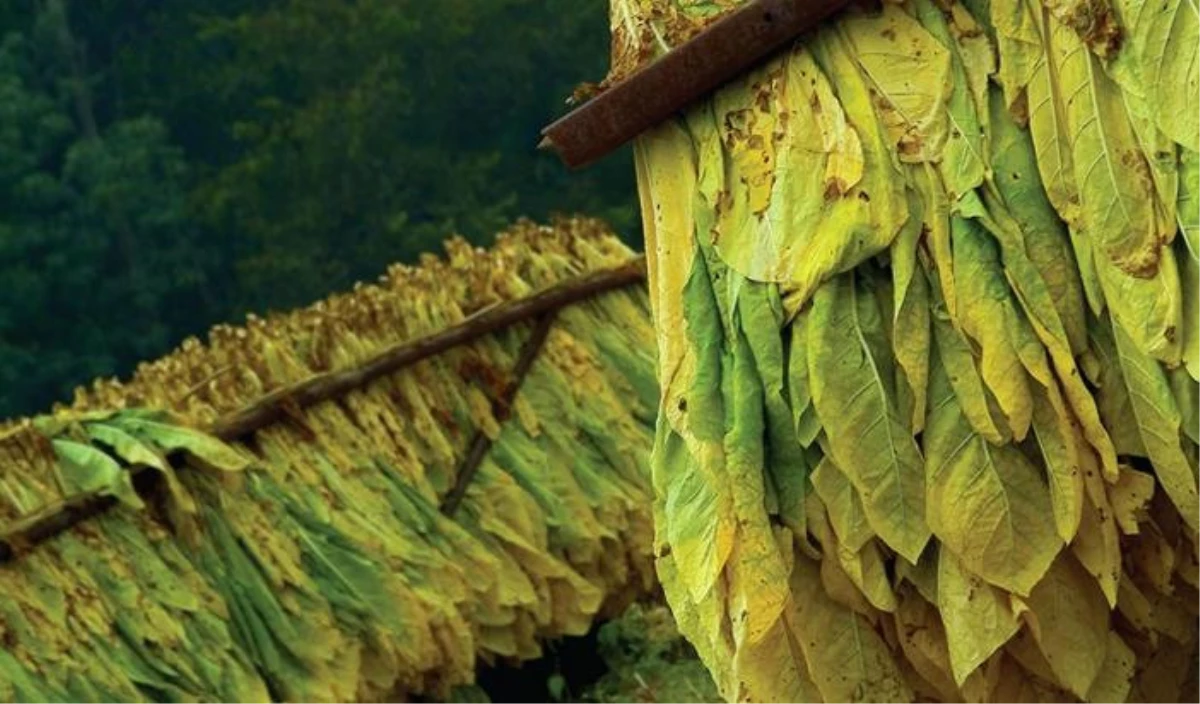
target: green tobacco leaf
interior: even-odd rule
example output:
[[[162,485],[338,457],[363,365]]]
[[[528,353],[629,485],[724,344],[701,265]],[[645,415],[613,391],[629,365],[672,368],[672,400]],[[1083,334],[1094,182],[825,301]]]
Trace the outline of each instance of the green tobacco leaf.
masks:
[[[870,526],[892,548],[915,563],[930,535],[925,520],[925,481],[921,454],[896,404],[889,350],[876,300],[856,274],[844,274],[822,286],[815,295],[809,333],[809,370],[815,405],[827,434],[833,457],[860,493]]]
[[[1200,153],[1185,149],[1180,152],[1179,170],[1180,178],[1176,214],[1180,230],[1189,254],[1193,260],[1200,259]]]
[[[774,491],[779,515],[794,534],[801,536],[806,534],[803,508],[808,482],[808,461],[797,435],[787,400],[785,384],[785,356],[782,331],[784,314],[776,287],[747,281],[740,290],[738,304],[742,330],[749,344],[763,388],[763,406],[766,412],[765,462],[771,487]]]
[[[808,324],[811,308],[807,308],[798,314],[790,327],[791,336],[789,351],[788,380],[789,398],[798,441],[806,447],[811,446],[821,432],[821,425],[812,401],[812,397],[807,358],[808,350]]]
[[[730,583],[731,614],[738,642],[753,644],[761,641],[779,620],[788,601],[787,578],[790,566],[780,553],[769,517],[764,509],[767,477],[762,470],[766,456],[763,388],[746,335],[739,331],[732,345],[732,360],[727,357],[728,383],[724,388],[726,399],[726,480],[730,487],[737,524],[737,542],[731,561],[738,578]],[[739,320],[738,327],[746,324]]]
[[[238,472],[246,469],[252,464],[250,460],[221,440],[197,430],[178,425],[174,425],[137,418],[119,416],[112,419],[112,424],[166,452],[182,451],[205,467],[221,471]]]
[[[676,433],[667,421],[665,412],[660,417],[655,452],[655,491],[664,505],[660,527],[680,566],[680,576],[695,600],[700,600],[712,588],[734,547],[733,508],[724,468],[724,420],[726,416],[723,396],[722,341],[724,337],[718,305],[712,289],[705,257],[697,251],[684,291],[685,332],[695,360],[694,377],[678,406],[682,413],[683,433]]]
[[[102,451],[89,445],[65,439],[53,439],[51,443],[57,457],[59,470],[66,484],[67,498],[79,494],[96,494],[113,496],[132,508],[141,509],[144,504],[133,487],[130,474],[121,467],[119,463]]]
[[[188,513],[194,513],[196,509],[195,502],[180,483],[173,468],[160,454],[137,438],[116,426],[97,422],[84,424],[85,431],[94,440],[109,446],[124,461],[134,467],[145,467],[157,470],[167,483],[168,490],[177,507]]]

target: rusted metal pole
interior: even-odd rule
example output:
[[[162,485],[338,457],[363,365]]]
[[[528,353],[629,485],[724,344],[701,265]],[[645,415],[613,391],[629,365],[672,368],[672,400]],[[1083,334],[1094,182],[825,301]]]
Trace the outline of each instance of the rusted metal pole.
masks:
[[[786,44],[849,4],[850,0],[753,0],[714,23],[691,40],[675,48],[544,129],[540,148],[554,149],[567,166],[575,169],[591,164],[744,72]]]

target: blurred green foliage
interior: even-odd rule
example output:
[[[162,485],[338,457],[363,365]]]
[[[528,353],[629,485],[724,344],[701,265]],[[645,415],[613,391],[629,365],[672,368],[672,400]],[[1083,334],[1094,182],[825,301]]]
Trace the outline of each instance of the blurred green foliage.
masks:
[[[639,244],[633,171],[627,151],[581,173],[568,173],[552,156],[535,152],[539,127],[566,110],[563,102],[577,82],[601,78],[607,67],[606,0],[139,0],[0,0],[0,417],[39,411],[93,377],[128,373],[137,361],[164,353],[186,336],[254,311],[293,307],[377,274],[391,261],[412,261],[454,232],[482,245],[517,216],[545,218],[556,212],[584,212],[606,218],[635,246]]]

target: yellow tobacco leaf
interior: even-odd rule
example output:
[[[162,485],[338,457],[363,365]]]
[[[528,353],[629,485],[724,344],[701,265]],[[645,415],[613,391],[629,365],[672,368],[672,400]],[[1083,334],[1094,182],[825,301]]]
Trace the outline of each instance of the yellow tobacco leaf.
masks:
[[[959,324],[957,317],[957,296],[954,276],[950,219],[950,203],[940,176],[930,164],[909,167],[909,174],[922,203],[923,228],[922,235],[932,259],[925,268],[931,280],[931,289],[940,289],[945,310],[957,330]]]
[[[986,390],[968,341],[951,324],[943,308],[939,305],[934,308],[931,316],[938,355],[964,414],[973,429],[989,442],[996,445],[1004,444],[1011,439],[1010,431],[995,419],[1003,417],[990,393]]]
[[[1134,686],[1129,696],[1129,701],[1162,702],[1189,701],[1184,695],[1184,687],[1190,677],[1194,678],[1196,655],[1195,643],[1182,644],[1164,639],[1160,646],[1145,662],[1141,663],[1134,680]]]
[[[990,18],[995,30],[995,38],[1000,59],[998,69],[997,79],[1004,91],[1006,108],[1012,110],[1023,100],[1026,87],[1034,78],[1042,52],[1038,27],[1025,0],[990,0]]]
[[[952,701],[961,698],[957,686],[952,678],[949,651],[945,629],[936,608],[922,597],[911,584],[903,584],[897,589],[898,603],[895,618],[901,648],[907,660],[922,678],[932,686],[942,701]]]
[[[1130,276],[1145,277],[1157,270],[1164,245],[1173,238],[1175,226],[1156,205],[1157,197],[1149,166],[1139,144],[1122,101],[1120,88],[1103,72],[1099,59],[1084,48],[1080,39],[1056,18],[1046,17],[1051,58],[1058,81],[1058,95],[1071,139],[1072,162],[1078,187],[1081,226],[1098,247],[1097,256],[1110,260]]]
[[[1200,589],[1200,560],[1197,555],[1197,548],[1194,537],[1189,535],[1186,539],[1180,541],[1180,555],[1177,567],[1177,573],[1182,581],[1193,588]]]
[[[1057,699],[1045,697],[1046,689],[1041,680],[1024,668],[1018,660],[1009,653],[1005,653],[1001,659],[1000,670],[996,685],[988,694],[986,701],[1003,702],[1032,702],[1057,701]]]
[[[884,4],[883,13],[850,15],[842,21],[841,27],[857,61],[871,84],[874,104],[901,159],[907,161],[938,161],[948,136],[947,114],[945,108],[951,89],[951,53],[914,19],[897,6]]]
[[[826,701],[858,702],[880,701],[905,702],[912,700],[912,694],[905,683],[885,642],[862,616],[830,599],[823,589],[818,564],[797,552],[790,582],[795,607],[792,625],[813,681]]]
[[[805,45],[829,85],[829,94],[823,88],[814,94],[819,101],[835,93],[844,113],[847,126],[855,131],[862,152],[863,166],[861,179],[843,192],[837,192],[838,183],[824,184],[827,189],[813,202],[805,200],[804,179],[790,169],[788,177],[777,179],[778,192],[772,200],[772,206],[780,209],[779,214],[767,213],[766,221],[787,226],[783,242],[788,248],[786,257],[779,257],[781,270],[787,274],[782,292],[789,319],[795,315],[820,283],[837,272],[846,271],[887,248],[909,217],[903,176],[894,162],[883,130],[872,107],[869,88],[860,72],[848,47],[834,27],[814,35]],[[821,225],[812,231],[796,230],[794,217],[787,214],[788,210],[816,206],[822,214]],[[746,260],[757,255],[752,251],[736,251],[735,255]],[[812,111],[811,103],[799,102],[795,108],[801,112]],[[801,76],[801,84],[815,80],[818,76]],[[841,140],[847,148],[853,148],[850,140]],[[833,108],[821,102],[822,110]]]
[[[1077,454],[1078,440],[1074,420],[1066,409],[1056,381],[1050,378],[1050,387],[1034,386],[1035,405],[1033,419],[1034,437],[1044,459],[1056,526],[1059,536],[1068,543],[1075,537],[1083,510],[1084,483]],[[1091,451],[1085,447],[1083,451]]]
[[[837,555],[843,569],[874,608],[884,612],[893,612],[896,607],[896,598],[889,580],[888,570],[885,563],[885,553],[877,541],[872,540],[855,553],[839,546]]]
[[[735,549],[728,570],[728,617],[732,622],[734,656],[732,675],[738,686],[737,698],[754,702],[817,702],[805,693],[811,690],[803,658],[790,646],[793,635],[789,617],[791,606],[788,578],[793,570],[793,539],[791,530],[782,528],[775,531],[771,546],[784,562],[785,573],[779,580],[786,602],[777,610],[773,604],[754,602],[756,589],[761,591],[760,583],[764,582],[754,555],[740,555]],[[773,613],[774,619],[764,632],[757,633],[753,630],[755,617]],[[754,609],[761,614],[748,613],[748,609]]]
[[[786,283],[795,303],[788,306],[794,312],[820,281],[884,249],[906,218],[898,175],[891,169],[878,136],[873,114],[854,110],[855,101],[842,92],[837,99],[824,70],[806,48],[798,47],[725,87],[687,113],[686,121],[698,154],[698,205],[712,217],[711,227],[701,217],[698,224],[723,261],[750,280]]]
[[[1030,291],[1039,283],[1031,275],[1041,279],[1073,353],[1080,354],[1087,347],[1084,292],[1079,269],[1067,230],[1045,194],[1037,164],[1037,157],[1028,131],[1021,128],[1004,106],[998,89],[993,89],[989,96],[990,116],[990,162],[994,171],[991,179],[1005,208],[996,204],[988,209],[999,227],[1011,220],[1014,241],[1019,241],[1032,266],[1029,275],[1023,272],[1016,277],[1020,290]],[[1006,257],[1006,265],[1013,269],[1016,263],[1011,255]],[[1008,251],[1019,251],[1014,245]],[[1049,316],[1048,310],[1038,316]]]
[[[734,664],[735,676],[740,684],[740,689],[731,700],[744,701],[820,701],[820,693],[807,670],[807,666],[795,642],[788,619],[779,619],[761,641],[752,645],[739,647]]]
[[[1083,496],[1081,521],[1077,535],[1071,545],[1074,555],[1098,583],[1110,607],[1116,606],[1119,598],[1119,582],[1122,558],[1122,549],[1113,510],[1109,505],[1102,486],[1105,482],[1100,476],[1093,460],[1085,460],[1084,472],[1092,472],[1088,479],[1089,491]]]
[[[1127,572],[1122,571],[1119,586],[1117,610],[1132,627],[1141,635],[1149,639],[1151,645],[1156,646],[1158,635],[1154,628],[1153,605]]]
[[[1094,580],[1069,553],[1063,553],[1054,563],[1044,577],[1034,588],[1027,600],[1030,611],[1025,617],[1030,624],[1033,635],[1057,680],[1080,698],[1084,698],[1098,675],[1105,659],[1109,631],[1108,605]]]
[[[808,67],[812,70],[810,105],[820,128],[826,160],[824,185],[826,193],[845,194],[860,183],[864,173],[864,157],[862,145],[857,132],[849,122],[841,104],[807,52],[796,55],[797,68],[801,69],[800,78],[805,79]]]
[[[1036,467],[1013,445],[993,446],[975,432],[966,421],[939,360],[931,372],[930,413],[925,432],[929,524],[935,535],[967,568],[997,586],[1025,596],[1049,566],[1063,543],[1056,533],[1048,488]]]
[[[988,112],[987,107],[988,76],[994,72],[993,48],[990,41],[969,13],[959,4],[940,6],[931,0],[916,0],[913,4],[916,16],[925,29],[949,51],[951,59],[951,92],[944,107],[949,134],[938,166],[951,199],[957,201],[982,183],[990,171],[986,158]]]
[[[1114,326],[1114,336],[1124,379],[1129,388],[1132,408],[1144,444],[1162,487],[1190,528],[1195,532],[1200,522],[1196,475],[1181,448],[1180,437],[1182,419],[1161,366],[1137,349],[1126,333],[1118,326]]]
[[[1024,366],[1037,382],[1048,389],[1056,382],[1045,362],[1048,354],[1070,410],[1078,420],[1083,434],[1099,455],[1107,478],[1115,479],[1117,472],[1116,457],[1112,442],[1100,421],[1095,402],[1089,389],[1083,384],[1066,332],[1054,309],[1050,294],[1026,253],[1008,217],[1004,217],[1004,209],[985,192],[982,199],[974,197],[962,199],[963,210],[979,220],[998,241],[1002,249],[1005,278],[1021,308],[1011,312],[1004,320],[1006,330]],[[1057,409],[1064,418],[1062,409]]]
[[[1029,8],[1028,18],[1036,28],[1039,40],[1028,86],[1029,125],[1037,157],[1038,166],[1047,196],[1063,220],[1075,232],[1080,224],[1079,187],[1076,180],[1071,138],[1072,132],[1064,104],[1065,97],[1061,95],[1058,61],[1051,44],[1052,27],[1048,15],[1037,0],[1002,0],[1001,8],[1007,3],[1023,3]],[[1083,280],[1094,310],[1098,311],[1098,300],[1092,296],[1093,289],[1084,275]],[[1091,243],[1085,241],[1082,246],[1091,260]],[[1001,55],[1001,67],[1005,64],[1008,55]],[[1012,13],[1021,13],[1020,9],[1012,8]],[[1086,268],[1081,256],[1081,270]]]
[[[963,330],[980,346],[980,369],[985,382],[1006,415],[1013,438],[1024,439],[1032,420],[1033,400],[1029,390],[1028,377],[1009,330],[1015,311],[1012,305],[1008,285],[1001,267],[999,247],[976,221],[954,216],[951,221],[958,306],[958,318]]]
[[[829,456],[824,456],[810,477],[815,493],[820,499],[838,541],[845,549],[855,552],[862,548],[874,535],[868,524],[859,495],[849,480],[833,462]]]
[[[821,563],[822,579],[831,598],[874,620],[877,611],[892,612],[896,609],[896,601],[884,563],[884,556],[878,543],[873,539],[856,552],[851,552],[834,540]]]
[[[1149,586],[1161,594],[1168,594],[1173,591],[1172,578],[1175,570],[1176,558],[1175,551],[1153,519],[1144,523],[1144,528],[1127,549],[1127,563],[1139,579],[1139,583]]]
[[[894,375],[889,371],[891,357],[875,298],[856,274],[844,274],[826,283],[815,295],[810,323],[808,361],[814,403],[828,438],[834,460],[859,492],[870,527],[894,550],[915,563],[930,534],[925,521],[925,497],[923,465],[919,450],[895,404]]]
[[[892,275],[893,301],[892,319],[893,333],[891,337],[894,354],[911,398],[910,426],[913,434],[919,433],[923,428],[926,412],[926,399],[928,380],[929,348],[931,343],[929,282],[918,256],[920,238],[924,230],[922,219],[922,201],[911,189],[908,193],[910,218],[901,230],[890,250]]]
[[[938,609],[944,622],[953,679],[959,685],[1018,631],[1019,623],[1012,609],[1008,594],[968,571],[952,552],[943,546],[939,551],[938,568]]]
[[[1098,412],[1105,428],[1112,438],[1115,452],[1127,456],[1148,456],[1136,424],[1127,422],[1133,415],[1128,388],[1124,379],[1111,325],[1106,321],[1091,319],[1088,328],[1090,352],[1094,368],[1089,374],[1089,380],[1096,389],[1094,393]]]
[[[1158,632],[1178,642],[1184,643],[1195,640],[1195,632],[1191,626],[1196,620],[1195,593],[1192,592],[1186,606],[1180,599],[1174,596],[1160,593],[1156,594],[1153,600],[1153,611],[1155,627]]]
[[[1129,276],[1115,263],[1101,257],[1097,248],[1095,258],[1096,272],[1112,318],[1129,336],[1143,353],[1173,366],[1181,360],[1184,298],[1179,266],[1172,246],[1161,249],[1161,264],[1146,277]]]
[[[1136,655],[1115,632],[1107,633],[1108,643],[1105,658],[1098,675],[1087,692],[1085,700],[1092,702],[1118,702],[1127,701],[1136,664]]]
[[[675,124],[668,122],[642,135],[635,144],[635,159],[639,173],[639,191],[643,213],[652,215],[644,220],[651,303],[654,313],[658,344],[659,379],[666,399],[677,398],[681,390],[690,385],[694,361],[690,357],[684,322],[683,292],[691,271],[695,247],[692,241],[695,170],[679,165],[694,163],[695,156],[687,133]],[[670,403],[664,403],[664,411],[674,420],[680,411]]]
[[[820,562],[820,571],[821,581],[825,592],[831,600],[866,618],[873,623],[876,611],[860,588],[842,566],[842,560],[838,557],[836,544],[831,544],[830,554]]]
[[[1119,10],[1124,32],[1124,52],[1131,54],[1138,68],[1138,81],[1147,91],[1147,103],[1152,106],[1157,126],[1174,140],[1192,151],[1200,150],[1200,72],[1197,47],[1200,43],[1200,17],[1195,4],[1186,0],[1169,0],[1153,4],[1148,0],[1115,0],[1114,4]]]

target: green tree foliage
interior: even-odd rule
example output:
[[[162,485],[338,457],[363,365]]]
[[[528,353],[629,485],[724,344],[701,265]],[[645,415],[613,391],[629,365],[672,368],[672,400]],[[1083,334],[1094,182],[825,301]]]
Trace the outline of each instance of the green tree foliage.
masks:
[[[127,373],[137,360],[163,353],[187,335],[248,312],[290,307],[375,275],[390,261],[412,261],[454,232],[484,245],[506,223],[520,216],[544,218],[557,211],[581,211],[605,217],[637,244],[635,199],[627,153],[576,175],[534,149],[540,127],[561,112],[575,82],[601,77],[607,66],[607,4],[601,0],[549,3],[533,0],[194,0],[180,4],[142,0],[0,0],[0,283],[0,416],[39,410],[93,376]]]

